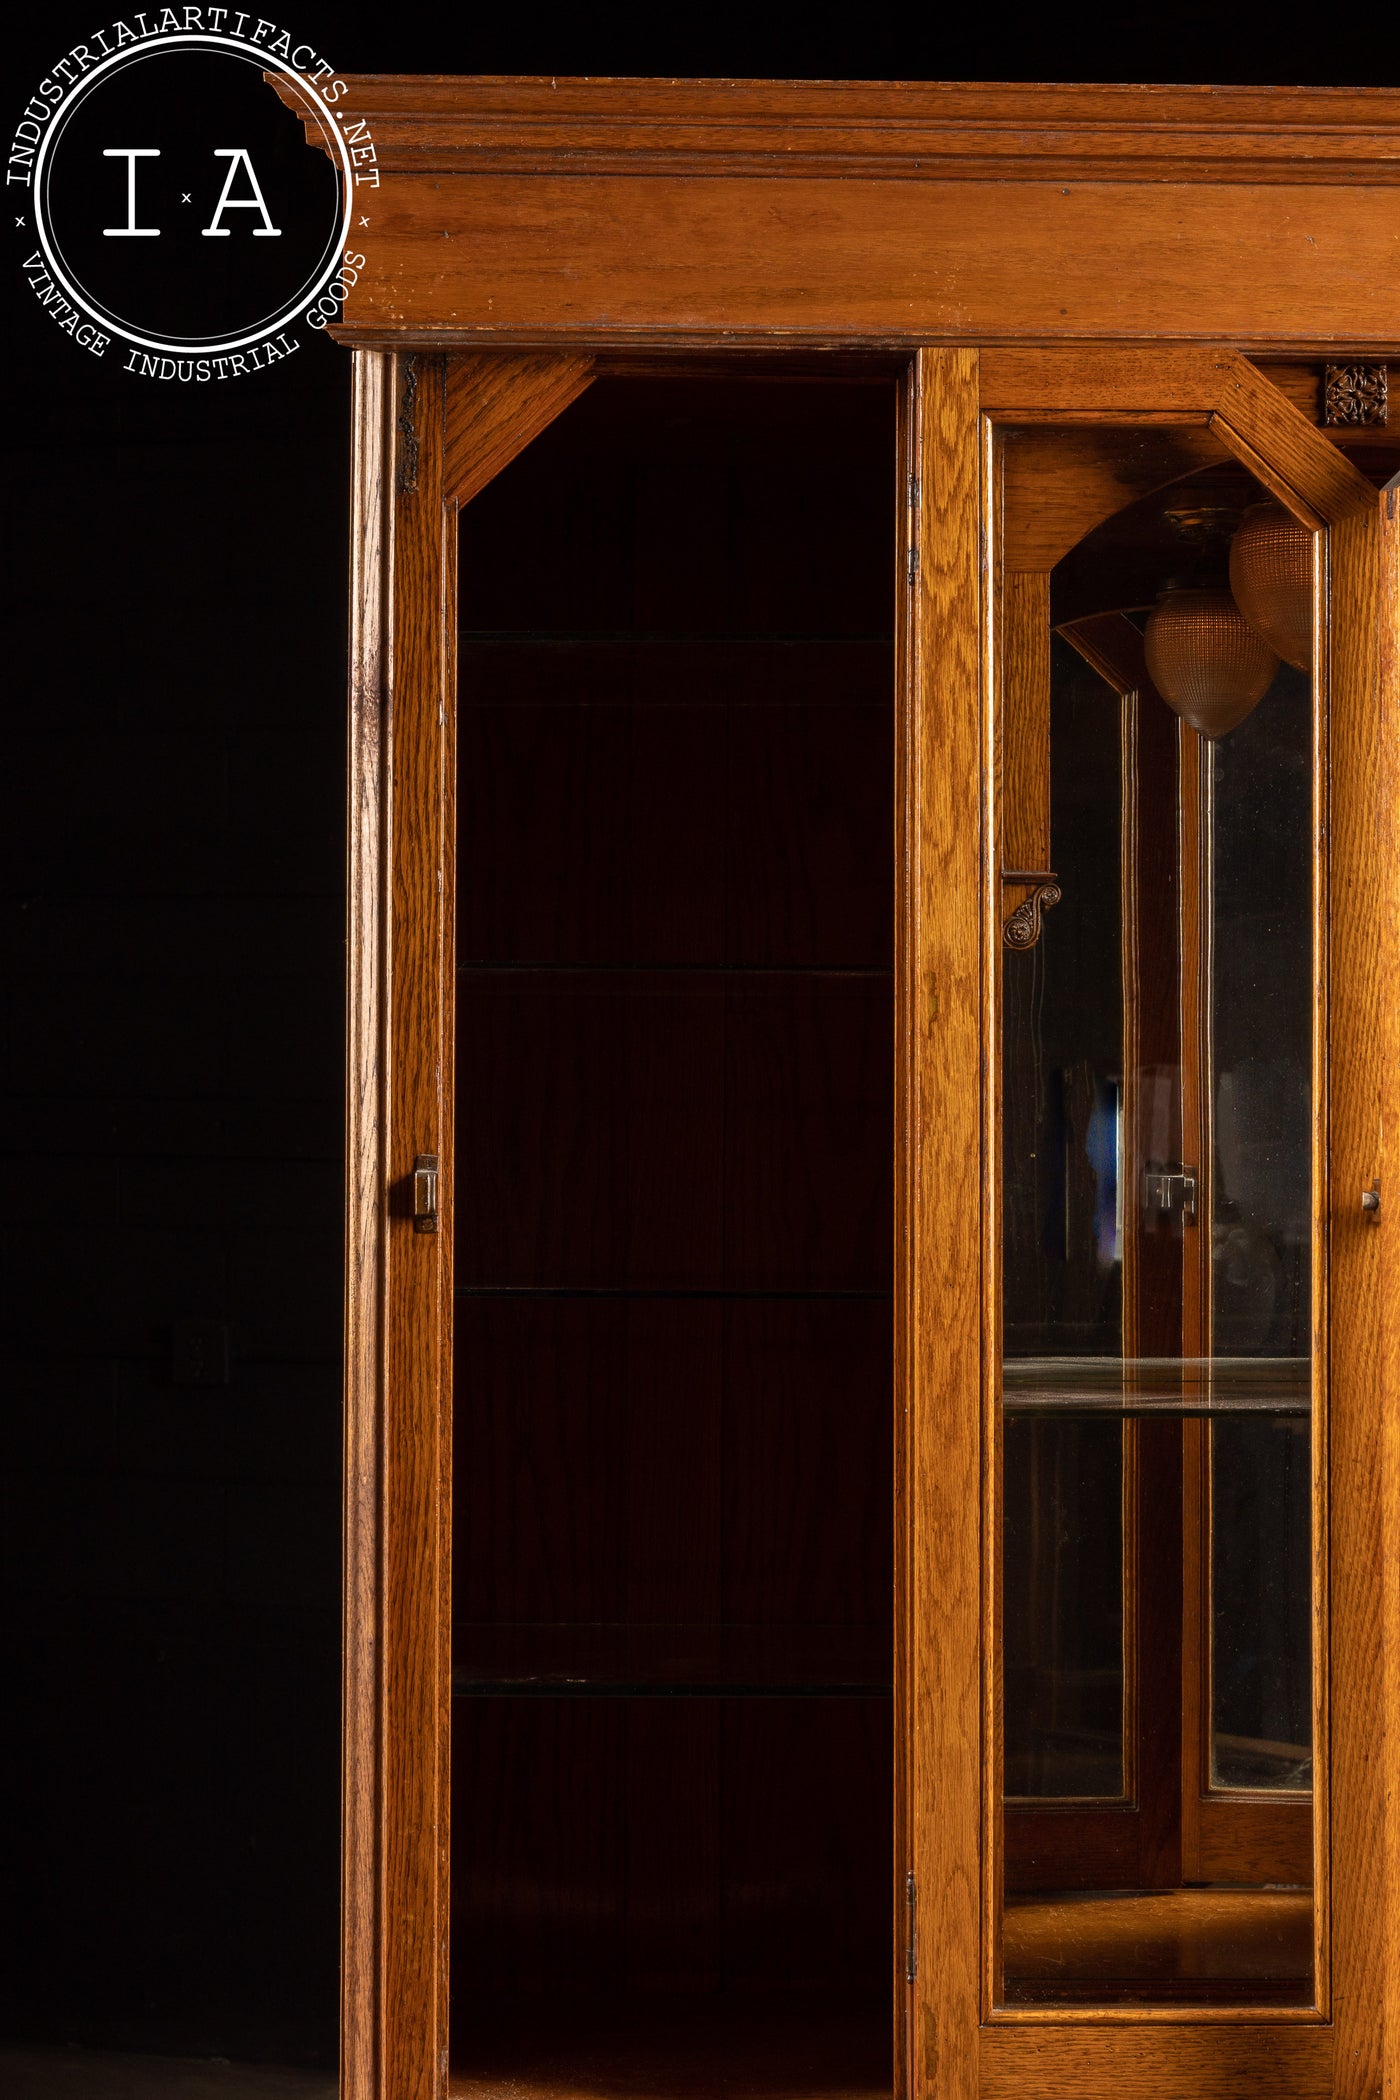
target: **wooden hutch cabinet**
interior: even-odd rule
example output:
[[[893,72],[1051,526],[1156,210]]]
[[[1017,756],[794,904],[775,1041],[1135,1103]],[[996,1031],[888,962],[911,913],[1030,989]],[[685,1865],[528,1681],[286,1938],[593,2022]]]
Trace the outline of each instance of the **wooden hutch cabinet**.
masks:
[[[349,85],[381,170],[339,334],[356,359],[351,781],[344,2059],[345,2100],[649,2096],[1360,2100],[1400,2093],[1400,1165],[1400,739],[1400,92],[361,78]]]

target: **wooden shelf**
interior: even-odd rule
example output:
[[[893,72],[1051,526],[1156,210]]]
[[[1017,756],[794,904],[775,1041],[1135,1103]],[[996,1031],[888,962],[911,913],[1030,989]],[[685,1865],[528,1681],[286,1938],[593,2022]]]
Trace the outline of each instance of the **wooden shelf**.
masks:
[[[1003,1366],[1002,1402],[1007,1414],[1205,1417],[1251,1415],[1308,1417],[1311,1407],[1309,1358],[1217,1358],[1211,1359],[1066,1357],[1007,1359]]]
[[[1310,1889],[1261,1890],[1202,1887],[1140,1892],[1042,1894],[1006,1898],[1004,1933],[1007,2002],[1013,2004],[1142,2002],[1303,2003],[1311,1991],[1313,1897]]]
[[[501,1625],[459,1624],[455,1636],[454,1697],[771,1698],[888,1698],[892,1691],[889,1629],[860,1626],[819,1626],[539,1622]]]

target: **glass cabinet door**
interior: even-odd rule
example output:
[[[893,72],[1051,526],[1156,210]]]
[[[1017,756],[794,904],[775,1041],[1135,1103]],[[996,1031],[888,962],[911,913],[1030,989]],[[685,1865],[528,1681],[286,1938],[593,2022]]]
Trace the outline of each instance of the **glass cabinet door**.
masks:
[[[998,433],[1001,492],[1001,1219],[1000,1598],[1004,1821],[999,1987],[1006,2006],[1303,2006],[1313,2004],[1314,1518],[1318,1199],[1319,769],[1312,636],[1318,541],[1206,431],[1041,426]],[[1078,534],[1071,491],[1109,484],[1125,499]]]

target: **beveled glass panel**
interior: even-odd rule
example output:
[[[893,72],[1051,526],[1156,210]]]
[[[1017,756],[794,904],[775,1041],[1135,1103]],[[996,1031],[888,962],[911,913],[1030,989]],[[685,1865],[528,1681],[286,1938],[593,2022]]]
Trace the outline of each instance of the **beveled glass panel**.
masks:
[[[1286,664],[1252,715],[1213,747],[1209,810],[1214,1138],[1212,1225],[1212,1336],[1215,1353],[1234,1358],[1308,1360],[1311,1317],[1311,1228],[1308,1160],[1311,1132],[1311,910],[1312,703],[1307,677]],[[1211,1780],[1216,1787],[1297,1791],[1311,1784],[1310,1450],[1307,1419],[1282,1414],[1213,1424],[1211,1435]]]
[[[1121,759],[1118,712],[1098,678],[1065,643],[1052,649],[1051,803],[1062,843],[1061,903],[1046,915],[1040,942],[1008,963],[1004,1001],[1004,1111],[1005,1349],[1023,1375],[1036,1363],[1122,1354],[1122,1281],[1120,1188],[1122,999],[1119,888]],[[1053,1406],[1036,1405],[1029,1379],[1018,1393],[1022,1411],[1008,1417],[1004,1447],[1004,1713],[1008,1796],[1120,1798],[1123,1790],[1122,1420],[1063,1419]]]
[[[1019,577],[1002,616],[1000,831],[1005,890],[1000,1073],[1003,1364],[1000,1454],[1004,2000],[1013,2005],[1301,2006],[1312,1997],[1312,1485],[1314,869],[1312,686],[1242,614],[1227,581],[1231,540],[1265,494],[1233,460],[1202,468],[1132,502],[1084,535],[1049,576],[1048,637],[1014,629],[1046,594]],[[1008,544],[1046,466],[1045,499],[1082,518],[1114,478],[1128,493],[1145,457],[1136,432],[1112,431],[1056,448],[1042,427],[1030,449],[1003,448]],[[1011,915],[1033,890],[1039,930]],[[1086,459],[1100,479],[1068,494]]]

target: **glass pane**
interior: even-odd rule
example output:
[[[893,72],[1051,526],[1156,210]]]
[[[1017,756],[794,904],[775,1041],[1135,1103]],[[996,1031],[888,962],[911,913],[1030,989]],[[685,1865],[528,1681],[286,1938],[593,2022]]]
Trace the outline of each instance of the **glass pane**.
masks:
[[[1005,2001],[1014,2004],[1302,2005],[1312,1998],[1311,1418],[1313,703],[1310,677],[1280,661],[1310,617],[1312,542],[1281,513],[1266,522],[1301,578],[1288,629],[1250,625],[1228,583],[1231,548],[1267,497],[1234,461],[1172,463],[1156,434],[1010,435],[1002,449],[1006,548],[1054,543],[1042,505],[1100,520],[1050,572],[1046,633],[1026,625],[1046,604],[1021,574],[1007,593],[1000,630],[1003,925],[1001,1114],[1003,1299],[1001,1538]],[[1108,489],[1151,488],[1154,466],[1161,486],[1104,519]],[[1027,939],[1026,902],[1039,895],[1039,930]]]
[[[1123,1789],[1122,1428],[1118,1421],[1060,1420],[1013,1415],[1007,1417],[1004,1446],[1004,1502],[1005,1786],[1008,1797],[1121,1797]]]
[[[1007,967],[1004,992],[1004,1129],[1005,1351],[1025,1381],[1047,1360],[1121,1354],[1121,1223],[1120,1202],[1122,987],[1120,956],[1121,711],[1095,674],[1068,645],[1057,641],[1052,650],[1051,794],[1063,895],[1036,945]],[[1030,1797],[1121,1796],[1123,1788],[1122,1422],[1008,1417],[1004,1449],[1004,1696],[1007,1794]]]
[[[1214,1352],[1224,1357],[1306,1360],[1311,1330],[1308,1142],[1311,1128],[1311,998],[1306,961],[1311,944],[1311,691],[1303,674],[1284,665],[1264,699],[1236,730],[1213,746],[1211,789],[1212,1018],[1215,1097],[1212,1226]],[[1311,1783],[1310,1454],[1307,1418],[1280,1416],[1212,1426],[1212,1782],[1219,1787],[1306,1789]]]

